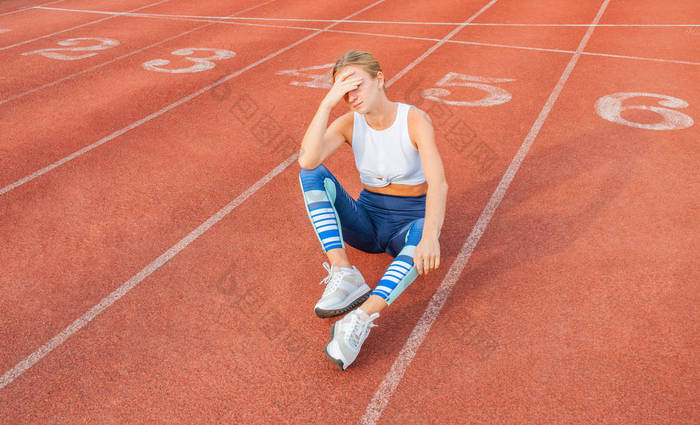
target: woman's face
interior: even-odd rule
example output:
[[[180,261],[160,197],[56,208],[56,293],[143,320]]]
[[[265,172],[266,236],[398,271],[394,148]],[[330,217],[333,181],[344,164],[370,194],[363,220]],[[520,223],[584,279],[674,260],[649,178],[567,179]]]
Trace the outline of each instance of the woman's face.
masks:
[[[345,94],[344,99],[351,110],[360,113],[366,113],[374,108],[379,93],[382,89],[379,88],[379,82],[378,78],[372,78],[363,68],[353,65],[346,65],[338,74],[338,79],[348,73],[352,73],[362,79],[361,83],[357,88],[350,91]],[[378,77],[382,75],[378,73]]]

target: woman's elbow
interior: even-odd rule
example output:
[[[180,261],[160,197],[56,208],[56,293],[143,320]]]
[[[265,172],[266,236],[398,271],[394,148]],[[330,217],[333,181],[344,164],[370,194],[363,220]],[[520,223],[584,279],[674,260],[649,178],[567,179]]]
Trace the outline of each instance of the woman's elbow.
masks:
[[[444,180],[436,182],[428,182],[428,187],[430,188],[434,188],[439,189],[442,191],[447,192],[448,188],[448,183]]]

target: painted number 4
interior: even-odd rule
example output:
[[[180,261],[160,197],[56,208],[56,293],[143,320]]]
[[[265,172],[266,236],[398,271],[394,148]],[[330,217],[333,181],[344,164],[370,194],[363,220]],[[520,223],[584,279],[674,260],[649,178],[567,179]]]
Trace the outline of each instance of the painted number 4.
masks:
[[[332,86],[331,75],[331,71],[334,63],[327,64],[302,68],[298,69],[278,71],[276,75],[291,75],[295,77],[300,77],[300,79],[306,79],[306,81],[294,81],[290,82],[291,85],[315,88],[329,88]]]

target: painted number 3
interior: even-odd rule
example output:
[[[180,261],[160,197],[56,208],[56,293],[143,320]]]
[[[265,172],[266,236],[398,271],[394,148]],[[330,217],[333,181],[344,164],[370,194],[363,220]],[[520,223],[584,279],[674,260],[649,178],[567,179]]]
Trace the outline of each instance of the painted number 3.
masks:
[[[687,128],[694,124],[693,118],[681,112],[670,108],[684,108],[688,107],[688,103],[680,99],[670,96],[651,93],[631,92],[623,92],[605,96],[601,98],[596,102],[595,107],[598,114],[603,118],[612,122],[642,129],[655,130],[679,130]],[[643,123],[632,121],[622,117],[624,111],[638,110],[651,111],[657,114],[662,118],[662,122],[650,123]],[[659,106],[635,105],[623,106],[623,102],[634,97],[650,97],[662,99],[658,101]]]
[[[173,69],[165,68],[162,67],[171,63],[166,59],[156,59],[148,61],[142,64],[145,69],[152,71],[172,73],[188,73],[205,71],[215,67],[215,63],[211,61],[230,59],[237,54],[229,50],[210,48],[184,48],[170,52],[174,55],[181,56],[185,56],[185,59],[195,64],[186,68],[177,68]],[[192,55],[199,51],[215,52],[213,55],[201,58],[187,56]]]

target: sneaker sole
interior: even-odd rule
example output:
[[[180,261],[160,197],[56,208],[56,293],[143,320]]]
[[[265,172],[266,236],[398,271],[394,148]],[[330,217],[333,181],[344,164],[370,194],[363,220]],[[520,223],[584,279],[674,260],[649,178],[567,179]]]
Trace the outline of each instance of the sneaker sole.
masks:
[[[324,352],[329,359],[338,366],[341,371],[342,371],[346,370],[343,368],[343,363],[341,359],[337,359],[333,357],[329,354],[327,350],[327,345],[325,349],[324,347]],[[331,328],[330,333],[331,342],[332,341],[334,336],[334,331],[335,323],[334,323]]]
[[[327,310],[316,308],[314,310],[316,314],[319,318],[326,318],[335,316],[340,315],[352,309],[358,305],[363,302],[368,298],[372,291],[371,289],[366,292],[357,298],[345,307],[339,309],[331,310]]]

